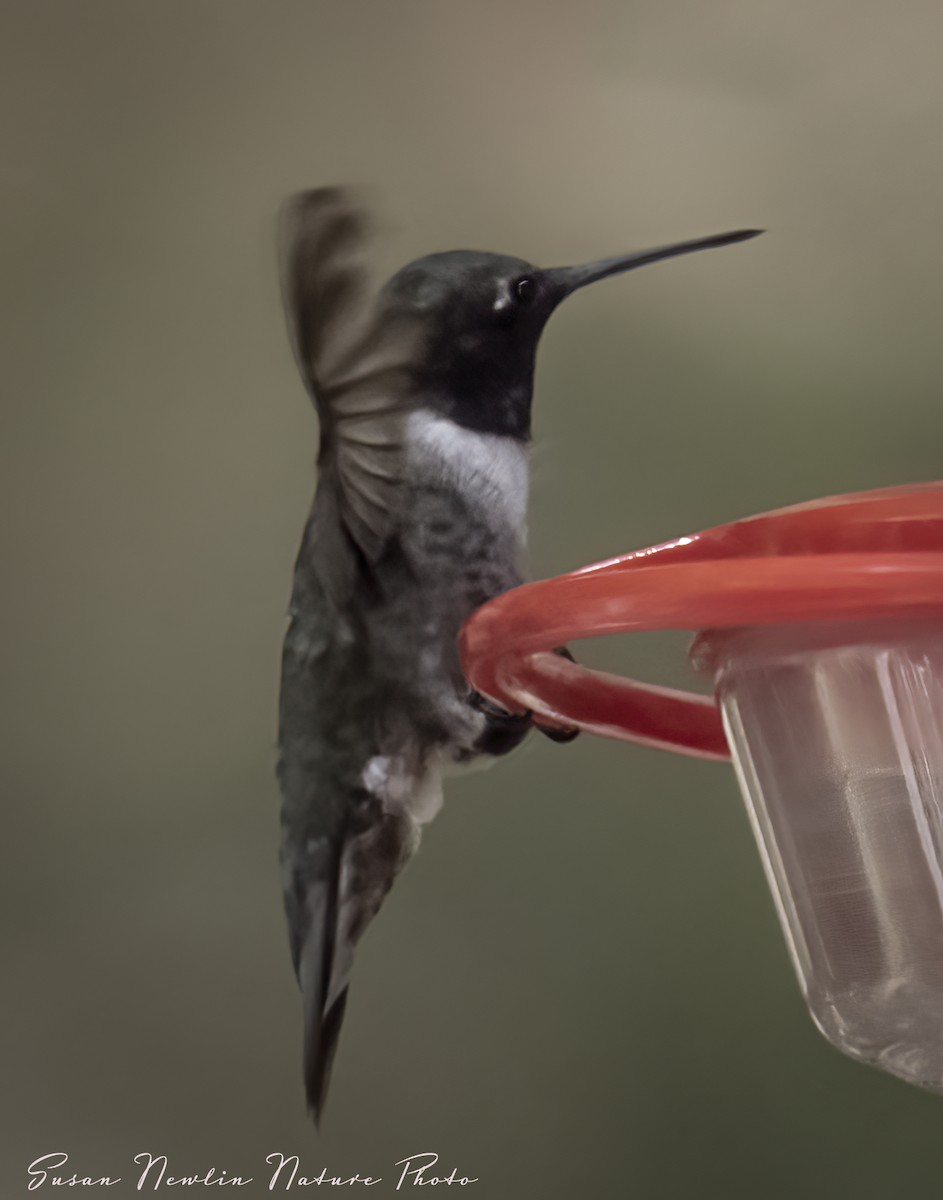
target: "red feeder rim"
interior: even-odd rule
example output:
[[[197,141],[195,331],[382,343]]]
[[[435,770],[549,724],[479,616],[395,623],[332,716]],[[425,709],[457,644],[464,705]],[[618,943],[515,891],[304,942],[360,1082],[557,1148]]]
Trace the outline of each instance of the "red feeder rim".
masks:
[[[828,620],[848,620],[940,614],[943,607],[943,486],[942,482],[884,489],[823,499],[733,522],[504,593],[475,612],[462,630],[460,645],[463,667],[471,686],[510,711],[532,710],[541,725],[570,727],[704,758],[726,759],[729,753],[718,708],[710,697],[650,685],[582,667],[552,653],[554,648],[580,638],[613,633],[669,629],[700,630]]]

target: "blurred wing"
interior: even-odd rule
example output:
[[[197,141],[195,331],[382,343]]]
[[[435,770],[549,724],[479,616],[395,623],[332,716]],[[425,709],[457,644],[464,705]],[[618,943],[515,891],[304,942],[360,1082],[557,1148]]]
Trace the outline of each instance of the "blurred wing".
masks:
[[[390,535],[401,473],[404,427],[409,405],[409,364],[415,344],[415,329],[409,322],[386,313],[380,318],[360,259],[367,231],[367,219],[342,189],[323,189],[299,194],[287,202],[282,212],[280,236],[283,295],[294,353],[305,383],[315,402],[321,425],[320,473],[337,497],[335,517],[352,544],[370,563],[377,560]],[[338,581],[329,577],[342,568],[328,559],[326,584],[337,597]]]

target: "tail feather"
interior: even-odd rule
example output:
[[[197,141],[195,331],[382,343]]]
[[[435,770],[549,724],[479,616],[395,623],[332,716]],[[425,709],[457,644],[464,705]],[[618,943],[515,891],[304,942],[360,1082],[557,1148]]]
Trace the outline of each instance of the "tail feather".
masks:
[[[331,1068],[336,1050],[346,1001],[346,988],[336,1004],[328,1005],[328,991],[334,967],[337,934],[338,872],[336,855],[330,855],[327,877],[308,883],[300,905],[286,900],[295,969],[302,993],[303,1007],[303,1077],[308,1108],[319,1125],[326,1099]]]
[[[305,1022],[303,1068],[304,1082],[307,1104],[316,1124],[320,1125],[326,1101],[331,1072],[345,1012],[348,992],[346,987],[335,1002],[324,1012],[305,1013]]]
[[[286,873],[286,904],[295,968],[303,996],[304,1026],[303,1076],[308,1106],[318,1125],[323,1114],[336,1050],[346,1007],[353,951],[366,927],[378,911],[397,874],[418,844],[417,824],[405,813],[385,813],[378,798],[366,795],[354,807],[340,848],[321,839],[307,842],[305,858]]]

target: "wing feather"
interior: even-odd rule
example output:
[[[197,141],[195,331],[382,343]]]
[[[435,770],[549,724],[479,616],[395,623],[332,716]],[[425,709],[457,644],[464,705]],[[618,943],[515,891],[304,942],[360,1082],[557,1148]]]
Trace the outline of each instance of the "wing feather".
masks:
[[[282,286],[291,342],[303,380],[315,403],[321,426],[320,472],[337,491],[337,503],[330,506],[347,540],[348,561],[344,561],[344,539],[325,537],[314,544],[314,566],[335,603],[343,603],[354,578],[353,559],[375,563],[393,534],[401,478],[405,420],[411,408],[411,367],[418,337],[414,323],[380,310],[361,260],[370,223],[347,191],[334,188],[303,192],[289,200],[282,211],[280,233]]]

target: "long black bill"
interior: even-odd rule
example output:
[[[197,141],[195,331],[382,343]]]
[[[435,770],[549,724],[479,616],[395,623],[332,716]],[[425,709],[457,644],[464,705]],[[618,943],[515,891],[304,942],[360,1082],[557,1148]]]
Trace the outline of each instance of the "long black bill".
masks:
[[[706,249],[728,245],[751,239],[764,231],[752,229],[735,231],[698,239],[681,242],[578,266],[551,268],[543,274],[561,288],[561,299],[584,286],[609,276],[625,272],[657,261]]]

